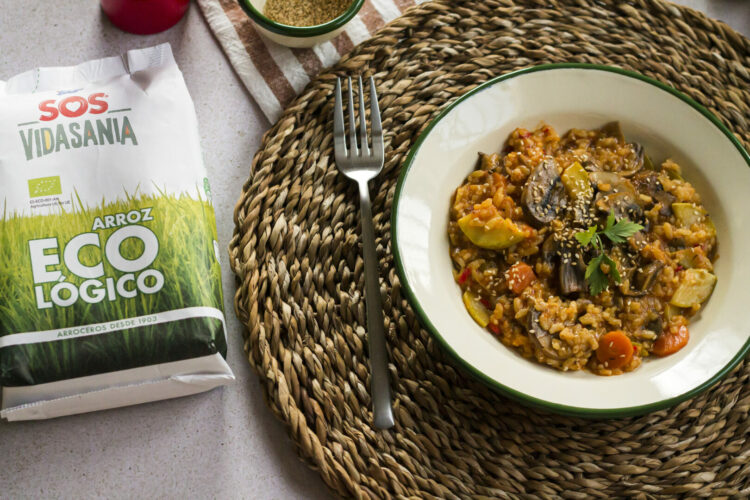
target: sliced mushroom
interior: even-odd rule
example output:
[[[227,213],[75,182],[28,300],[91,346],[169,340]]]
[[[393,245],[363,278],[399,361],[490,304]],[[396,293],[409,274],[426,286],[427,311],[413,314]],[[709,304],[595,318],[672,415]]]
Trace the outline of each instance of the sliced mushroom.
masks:
[[[626,296],[635,297],[639,297],[647,295],[655,283],[664,264],[659,261],[653,261],[644,267],[636,269],[631,268],[624,272],[624,277],[619,287],[621,293]]]
[[[662,217],[670,217],[672,214],[672,204],[676,201],[676,197],[669,193],[665,191],[659,191],[654,197],[655,200],[658,201],[661,205],[659,213]]]
[[[664,217],[669,217],[672,213],[672,204],[677,200],[674,196],[665,191],[655,172],[643,171],[634,176],[632,181],[638,193],[644,194],[652,198],[655,203],[661,203],[659,214]]]
[[[635,276],[638,264],[638,256],[621,247],[615,247],[612,251],[612,258],[616,261],[621,277],[621,281],[618,286],[618,288],[621,294],[628,297],[639,297],[647,294],[639,290],[633,286],[635,281]]]
[[[596,200],[596,207],[601,211],[605,213],[614,212],[616,219],[618,220],[626,218],[632,221],[640,222],[644,219],[642,207],[638,203],[636,198],[633,194],[626,192],[616,192],[618,193],[606,194],[598,193]]]
[[[551,222],[566,204],[566,193],[560,177],[556,163],[550,159],[546,159],[535,168],[529,177],[522,193],[522,203],[526,213],[533,225],[540,227]]]
[[[668,244],[668,250],[674,252],[682,250],[688,248],[686,243],[684,239],[679,237],[677,237],[670,240]]]
[[[654,172],[646,171],[642,171],[633,177],[631,181],[638,193],[653,197],[660,191],[663,191],[663,187],[658,179],[658,175]]]
[[[634,153],[633,160],[629,168],[616,172],[620,175],[624,177],[631,177],[642,170],[644,167],[646,155],[644,149],[641,145],[637,143],[633,143],[632,145]]]
[[[538,346],[547,357],[557,360],[561,359],[558,354],[552,347],[553,335],[540,325],[539,320],[541,313],[532,307],[528,313],[527,328],[527,333],[532,342]]]
[[[633,150],[635,155],[634,164],[637,165],[639,170],[644,167],[646,157],[645,150],[643,146],[639,143],[632,143]]]
[[[582,292],[586,290],[585,271],[585,267],[581,273],[581,269],[577,266],[568,262],[563,262],[560,266],[559,276],[562,295],[570,295]]]
[[[609,172],[596,172],[590,174],[590,177],[597,187],[599,191],[595,198],[595,204],[596,208],[605,213],[614,212],[617,219],[627,218],[632,221],[647,224],[648,222],[644,215],[640,200],[637,195],[634,185],[627,179],[615,173]]]
[[[587,154],[579,156],[579,161],[587,172],[594,172],[602,170],[600,165],[596,159],[591,157]]]
[[[632,272],[628,277],[623,279],[622,281],[618,286],[620,293],[625,296],[630,297],[641,297],[646,295],[646,292],[645,292],[631,288],[631,282],[633,274]],[[622,308],[622,305],[617,306]]]
[[[664,265],[661,261],[653,261],[645,267],[639,269],[635,276],[635,284],[638,290],[646,293],[649,292],[655,283]]]
[[[579,293],[587,289],[586,279],[585,278],[586,266],[581,257],[574,261],[572,255],[572,251],[567,256],[561,259],[559,273],[560,290],[563,295],[569,295]]]
[[[653,169],[653,165],[646,154],[642,145],[638,143],[633,143],[634,156],[633,161],[629,168],[618,172],[618,174],[624,177],[630,177],[640,171],[645,167]],[[625,144],[626,142],[619,122],[615,121],[606,124],[600,128],[600,134],[604,136],[616,138],[619,144]]]
[[[551,266],[554,266],[555,259],[558,257],[559,248],[559,244],[553,233],[550,233],[545,240],[542,246],[542,257],[544,262]]]
[[[646,329],[660,336],[663,331],[663,321],[661,316],[657,316],[644,325]]]

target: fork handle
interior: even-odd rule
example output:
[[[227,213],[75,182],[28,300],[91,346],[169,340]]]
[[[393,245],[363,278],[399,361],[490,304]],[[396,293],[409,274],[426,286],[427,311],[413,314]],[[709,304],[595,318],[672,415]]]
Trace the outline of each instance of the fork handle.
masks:
[[[360,199],[365,278],[365,294],[367,325],[371,370],[371,390],[373,405],[374,422],[375,426],[381,429],[388,429],[394,425],[394,421],[391,404],[391,391],[387,365],[388,361],[384,328],[384,319],[380,293],[378,266],[375,243],[373,221],[368,183],[364,180],[359,182]]]

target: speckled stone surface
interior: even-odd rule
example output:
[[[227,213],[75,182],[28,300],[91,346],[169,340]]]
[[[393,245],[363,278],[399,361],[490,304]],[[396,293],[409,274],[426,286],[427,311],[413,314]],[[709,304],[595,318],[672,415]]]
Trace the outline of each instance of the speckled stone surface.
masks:
[[[229,339],[229,362],[238,379],[233,385],[191,397],[41,422],[0,423],[0,498],[196,498],[311,499],[330,497],[321,479],[298,459],[283,428],[266,408],[261,390],[243,355],[241,327],[232,313],[233,282],[225,251],[222,256]],[[216,205],[220,246],[226,248],[233,229],[232,211],[256,148],[269,125],[234,74],[195,5],[178,25],[163,34],[145,37],[121,33],[102,16],[95,1],[3,0],[0,15],[0,80],[37,66],[66,65],[170,41],[195,103],[199,121],[203,149]],[[682,0],[678,2],[723,20],[745,35],[750,37],[750,2],[746,0]]]

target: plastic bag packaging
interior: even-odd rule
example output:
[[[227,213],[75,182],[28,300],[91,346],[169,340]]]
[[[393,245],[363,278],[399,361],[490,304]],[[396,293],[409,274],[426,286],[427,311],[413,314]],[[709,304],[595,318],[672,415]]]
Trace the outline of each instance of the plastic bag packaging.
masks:
[[[225,360],[226,340],[217,238],[210,187],[203,164],[194,106],[168,44],[68,67],[39,68],[0,82],[0,347],[0,385],[2,389],[2,416],[10,420],[42,419],[181,396],[205,391],[235,379]]]

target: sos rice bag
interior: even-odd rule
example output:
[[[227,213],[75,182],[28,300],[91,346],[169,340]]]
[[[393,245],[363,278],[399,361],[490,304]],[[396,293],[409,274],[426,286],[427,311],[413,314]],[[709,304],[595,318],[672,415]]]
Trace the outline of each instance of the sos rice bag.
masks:
[[[205,391],[235,379],[225,360],[226,340],[216,228],[210,188],[202,160],[195,111],[181,73],[174,60],[168,44],[128,52],[126,56],[89,61],[74,67],[39,68],[0,82],[0,356],[1,415],[9,420],[42,419],[175,397]]]

